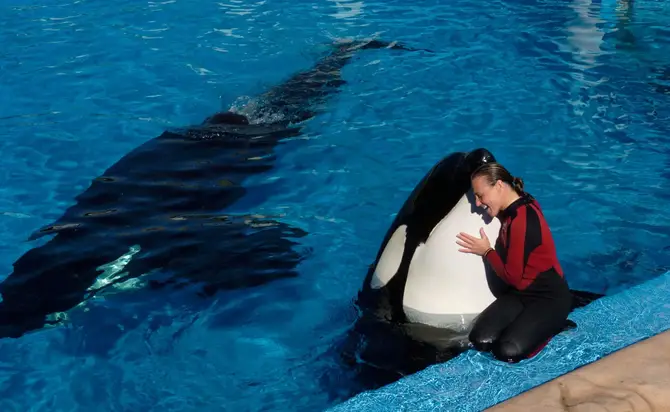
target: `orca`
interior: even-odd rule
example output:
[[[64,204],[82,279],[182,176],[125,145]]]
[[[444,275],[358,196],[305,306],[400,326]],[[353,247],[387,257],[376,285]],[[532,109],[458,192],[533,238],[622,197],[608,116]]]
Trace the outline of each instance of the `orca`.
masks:
[[[500,288],[492,271],[487,269],[482,259],[474,255],[458,252],[458,246],[455,242],[456,234],[462,231],[477,233],[480,227],[484,228],[491,241],[495,243],[500,225],[499,221],[490,217],[476,207],[470,186],[470,175],[481,164],[496,160],[487,149],[478,149],[469,153],[457,152],[443,158],[421,180],[407,199],[386,233],[374,262],[370,267],[358,296],[358,304],[363,308],[374,310],[380,316],[393,322],[410,322],[456,331],[464,331],[475,317],[495,299],[492,289]]]
[[[405,375],[419,371],[433,364],[446,361],[467,350],[470,346],[467,338],[475,319],[507,286],[480,257],[459,252],[455,237],[458,232],[477,233],[483,227],[491,242],[495,244],[500,226],[499,220],[491,217],[476,205],[471,186],[470,176],[475,169],[484,163],[497,161],[492,153],[483,147],[469,152],[453,152],[436,163],[420,181],[406,200],[387,231],[374,261],[369,267],[363,283],[354,302],[359,314],[341,346],[341,357],[357,370],[359,382],[364,390],[373,389],[392,382]],[[604,295],[585,291],[571,290],[573,297],[573,310],[586,305]],[[575,327],[571,320],[566,327]]]
[[[50,236],[48,241],[30,249],[15,261],[12,273],[0,283],[0,336],[17,338],[28,332],[61,322],[63,313],[116,285],[155,288],[194,288],[198,296],[211,296],[220,290],[249,288],[297,276],[297,265],[305,258],[297,240],[308,233],[267,216],[229,214],[225,212],[249,192],[242,184],[249,177],[269,171],[274,167],[274,148],[289,138],[300,135],[305,122],[319,113],[327,100],[345,84],[340,71],[359,50],[375,49],[418,50],[379,40],[353,40],[338,43],[311,68],[296,74],[259,97],[251,113],[221,112],[208,117],[202,124],[166,131],[125,155],[92,182],[59,219],[34,233],[29,240]]]

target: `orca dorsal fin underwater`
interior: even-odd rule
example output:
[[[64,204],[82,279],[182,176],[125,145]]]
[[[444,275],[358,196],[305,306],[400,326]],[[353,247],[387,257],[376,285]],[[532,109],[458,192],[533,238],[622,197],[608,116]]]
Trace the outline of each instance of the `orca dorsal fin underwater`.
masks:
[[[208,118],[202,123],[208,125],[219,125],[223,124],[240,126],[244,126],[249,125],[249,121],[247,117],[241,114],[228,111],[216,113],[212,116]]]

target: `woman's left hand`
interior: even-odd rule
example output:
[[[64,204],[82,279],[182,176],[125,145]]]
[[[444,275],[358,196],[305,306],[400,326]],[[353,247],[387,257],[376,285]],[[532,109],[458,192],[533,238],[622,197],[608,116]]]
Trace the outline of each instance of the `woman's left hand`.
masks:
[[[455,242],[464,248],[458,250],[461,252],[475,254],[481,256],[482,256],[491,248],[489,240],[483,228],[480,228],[481,239],[468,234],[462,232],[456,236],[460,241]]]

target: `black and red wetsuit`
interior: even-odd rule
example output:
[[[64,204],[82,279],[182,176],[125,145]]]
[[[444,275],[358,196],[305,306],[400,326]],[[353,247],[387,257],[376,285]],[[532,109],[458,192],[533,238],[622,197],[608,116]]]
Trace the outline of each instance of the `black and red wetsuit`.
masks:
[[[525,194],[505,209],[501,218],[501,227],[495,250],[486,255],[486,260],[492,267],[498,276],[509,285],[519,291],[520,295],[529,297],[533,296],[549,298],[554,295],[559,298],[569,292],[563,276],[563,272],[557,257],[555,246],[551,233],[538,202],[531,195]]]
[[[516,361],[533,356],[557,333],[564,328],[571,309],[572,297],[556,254],[555,246],[551,233],[538,202],[530,194],[524,194],[500,213],[501,227],[495,249],[486,254],[484,259],[506,285],[506,291],[496,294],[496,300],[477,319],[470,336],[475,347],[481,350],[491,350],[497,358],[508,361]]]

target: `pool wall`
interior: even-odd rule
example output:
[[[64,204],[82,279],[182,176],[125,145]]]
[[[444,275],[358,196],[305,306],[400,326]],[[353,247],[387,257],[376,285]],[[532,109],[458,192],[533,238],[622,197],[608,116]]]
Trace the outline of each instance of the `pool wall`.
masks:
[[[445,363],[435,365],[375,391],[364,392],[333,408],[329,411],[398,411],[402,410],[421,411],[481,411],[619,350],[670,329],[670,271],[661,276],[616,294],[605,297],[573,312],[570,318],[578,324],[578,328],[559,334],[536,358],[511,365],[495,361],[489,355],[470,350]]]

